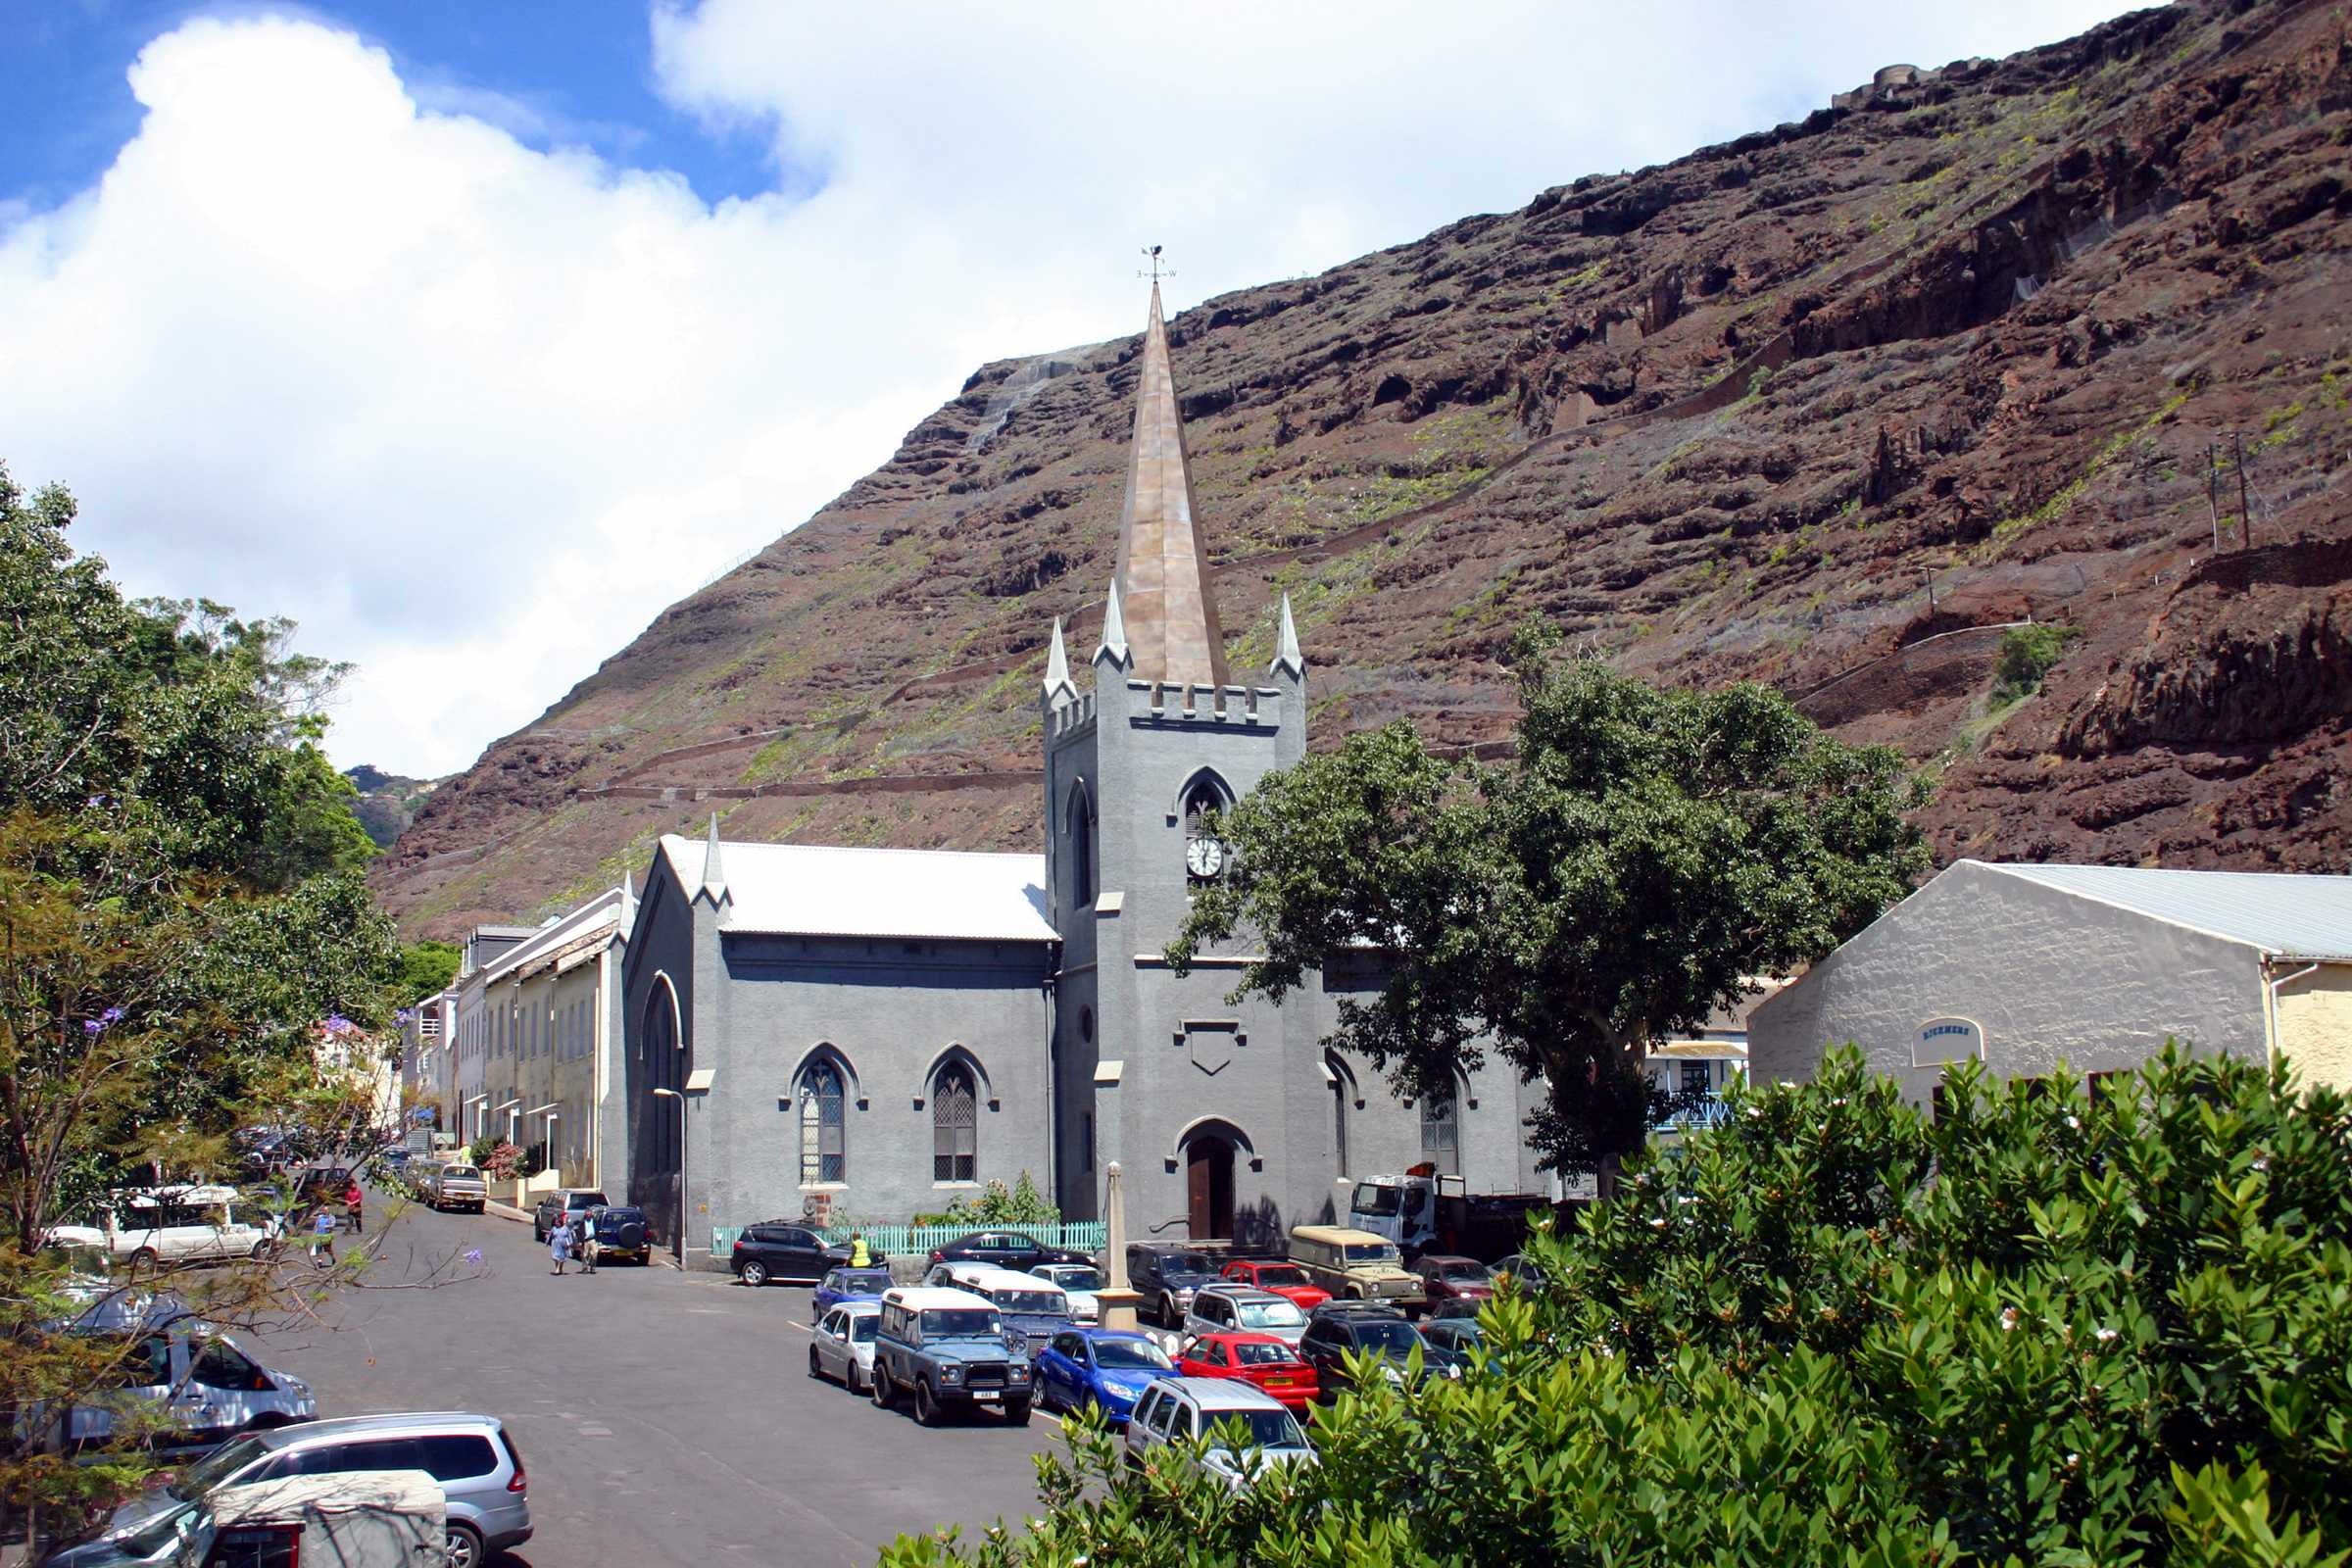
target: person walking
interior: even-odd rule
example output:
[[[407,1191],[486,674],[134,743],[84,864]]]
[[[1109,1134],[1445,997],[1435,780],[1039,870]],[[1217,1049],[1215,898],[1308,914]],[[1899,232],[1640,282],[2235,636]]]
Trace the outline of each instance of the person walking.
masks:
[[[597,1272],[599,1250],[596,1229],[596,1216],[594,1210],[583,1210],[577,1222],[579,1237],[578,1249],[582,1263],[582,1272],[592,1275]]]
[[[313,1218],[313,1236],[312,1260],[316,1266],[322,1268],[332,1265],[336,1260],[334,1250],[335,1221],[331,1212],[322,1204]]]
[[[870,1250],[861,1232],[854,1230],[851,1240],[850,1267],[858,1268],[868,1267],[871,1263]]]
[[[554,1266],[550,1273],[560,1277],[564,1273],[571,1241],[571,1230],[568,1223],[558,1223],[550,1228],[549,1235],[550,1253]]]
[[[354,1235],[363,1234],[363,1217],[364,1196],[363,1191],[355,1176],[349,1181],[343,1196],[347,1230]]]

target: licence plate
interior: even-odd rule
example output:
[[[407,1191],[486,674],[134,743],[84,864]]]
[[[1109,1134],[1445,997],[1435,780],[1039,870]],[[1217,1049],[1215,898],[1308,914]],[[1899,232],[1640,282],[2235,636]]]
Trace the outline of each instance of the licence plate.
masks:
[[[1002,1392],[991,1390],[985,1391],[974,1391],[970,1396],[977,1402],[998,1402],[1002,1397]]]

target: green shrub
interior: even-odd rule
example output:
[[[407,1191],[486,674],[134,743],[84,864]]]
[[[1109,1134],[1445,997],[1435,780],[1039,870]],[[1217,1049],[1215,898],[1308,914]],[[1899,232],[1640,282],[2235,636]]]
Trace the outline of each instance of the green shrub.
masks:
[[[2007,702],[2038,692],[2049,669],[2064,656],[2067,646],[2081,634],[2077,628],[2063,624],[2037,623],[2008,629],[2001,640],[1995,668],[1994,697]]]
[[[976,1197],[956,1199],[945,1211],[911,1216],[909,1223],[915,1227],[950,1225],[1058,1224],[1061,1215],[1057,1206],[1045,1200],[1026,1168],[1009,1189],[1001,1179],[991,1179]]]
[[[1533,1297],[1508,1291],[1484,1315],[1489,1349],[1466,1379],[1345,1396],[1314,1420],[1320,1466],[1261,1483],[1238,1498],[1170,1465],[1130,1477],[1101,1428],[1073,1422],[1068,1453],[1040,1460],[1043,1516],[1024,1532],[991,1533],[973,1547],[909,1539],[884,1553],[890,1564],[1289,1564],[1859,1565],[2342,1564],[2352,1527],[2352,1113],[2335,1091],[2302,1093],[2258,1065],[2168,1052],[2139,1074],[2106,1080],[2095,1097],[2072,1078],[1995,1086],[1963,1069],[1933,1124],[1844,1052],[1811,1085],[1734,1094],[1730,1122],[1647,1162],[1568,1236],[1531,1242],[1552,1282]]]

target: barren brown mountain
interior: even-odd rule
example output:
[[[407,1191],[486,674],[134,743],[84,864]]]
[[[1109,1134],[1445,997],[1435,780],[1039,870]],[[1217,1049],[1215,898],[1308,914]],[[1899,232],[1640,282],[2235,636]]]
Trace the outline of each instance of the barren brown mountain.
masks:
[[[2343,870],[2352,842],[2352,536],[2344,502],[2352,430],[2352,37],[2336,5],[2190,3],[2130,16],[2052,48],[1915,72],[1897,67],[1806,119],[1630,175],[1594,176],[1324,273],[1216,298],[1174,320],[1175,366],[1234,669],[1267,661],[1277,593],[1297,603],[1320,744],[1402,714],[1448,743],[1506,736],[1514,709],[1497,656],[1517,618],[1541,612],[1626,668],[1669,682],[1773,681],[1847,739],[1893,741],[1941,771],[1927,822],[1939,855]],[[986,848],[1039,841],[1035,691],[1054,615],[1090,650],[1110,573],[1137,339],[985,366],[873,474],[738,570],[674,607],[555,707],[435,792],[375,875],[413,934],[541,912],[643,862],[652,837],[720,811],[729,837]],[[2032,618],[2077,631],[2039,697],[1996,702],[1991,681],[2003,624]]]

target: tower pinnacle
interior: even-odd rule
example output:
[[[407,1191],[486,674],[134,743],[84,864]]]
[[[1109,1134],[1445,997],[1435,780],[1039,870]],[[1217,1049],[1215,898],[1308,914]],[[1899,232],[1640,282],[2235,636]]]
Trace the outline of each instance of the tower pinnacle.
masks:
[[[1225,669],[1221,627],[1209,583],[1209,567],[1198,529],[1158,285],[1154,278],[1143,351],[1131,456],[1121,518],[1113,607],[1124,612],[1124,644],[1133,650],[1133,673],[1141,679],[1192,685],[1224,685]]]
[[[1127,636],[1118,581],[1114,578],[1107,601],[1102,636],[1093,660],[1098,663],[1108,657],[1121,670],[1132,670],[1136,662]]]
[[[1286,591],[1281,600],[1277,651],[1269,666],[1269,676],[1286,672],[1295,680],[1304,679],[1304,663],[1289,596]]]
[[[1056,616],[1054,623],[1048,662],[1042,685],[1042,700],[1050,708],[1065,702],[1074,701],[1077,693],[1069,671],[1061,618]]]

